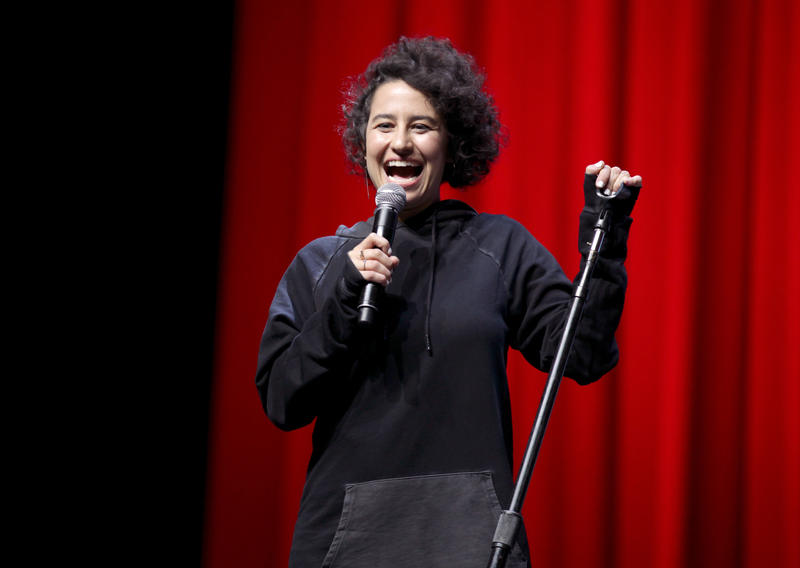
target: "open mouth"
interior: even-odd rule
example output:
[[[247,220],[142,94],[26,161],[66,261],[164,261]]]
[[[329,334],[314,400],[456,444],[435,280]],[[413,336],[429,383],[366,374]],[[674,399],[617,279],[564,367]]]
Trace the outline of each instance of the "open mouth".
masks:
[[[390,181],[395,182],[412,182],[418,178],[421,175],[423,167],[420,165],[412,162],[395,160],[391,160],[386,163],[384,169]]]

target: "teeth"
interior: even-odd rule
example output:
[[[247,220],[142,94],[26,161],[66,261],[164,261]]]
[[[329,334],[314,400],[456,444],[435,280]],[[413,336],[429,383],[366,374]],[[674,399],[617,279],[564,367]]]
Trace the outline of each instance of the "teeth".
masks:
[[[418,167],[418,165],[414,163],[405,161],[393,160],[386,164],[390,167]]]

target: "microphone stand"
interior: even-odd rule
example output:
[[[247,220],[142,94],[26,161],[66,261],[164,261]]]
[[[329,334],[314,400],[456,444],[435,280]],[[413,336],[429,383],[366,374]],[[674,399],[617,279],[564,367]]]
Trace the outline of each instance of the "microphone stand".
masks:
[[[589,284],[604,238],[610,228],[612,212],[609,201],[624,192],[624,186],[615,194],[606,196],[597,191],[597,195],[603,199],[603,206],[596,222],[593,241],[578,284],[573,293],[573,300],[557,353],[547,380],[528,443],[523,457],[509,509],[503,511],[499,519],[493,539],[492,552],[488,568],[501,568],[505,566],[508,555],[512,550],[522,523],[521,509],[549,419],[583,311],[588,296]]]

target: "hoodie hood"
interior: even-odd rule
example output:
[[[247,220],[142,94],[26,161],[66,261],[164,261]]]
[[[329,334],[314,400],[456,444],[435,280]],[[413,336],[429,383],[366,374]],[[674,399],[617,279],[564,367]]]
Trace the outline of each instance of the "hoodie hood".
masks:
[[[465,220],[477,215],[476,211],[467,204],[457,200],[444,200],[435,203],[420,213],[404,221],[398,221],[397,230],[409,230],[421,235],[431,234],[435,223],[441,223],[461,219]],[[349,238],[365,238],[372,232],[374,221],[374,215],[367,220],[359,222],[351,227],[341,225],[336,232],[337,236]]]

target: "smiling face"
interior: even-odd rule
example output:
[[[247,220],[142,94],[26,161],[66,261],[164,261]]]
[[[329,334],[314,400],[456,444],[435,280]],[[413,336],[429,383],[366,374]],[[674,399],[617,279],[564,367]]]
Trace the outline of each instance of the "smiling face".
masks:
[[[388,183],[397,183],[406,191],[407,203],[400,215],[401,219],[409,218],[425,209],[439,199],[439,191],[447,158],[448,141],[443,118],[433,107],[424,94],[399,79],[381,85],[374,91],[366,134],[366,158],[368,174],[376,188]]]

